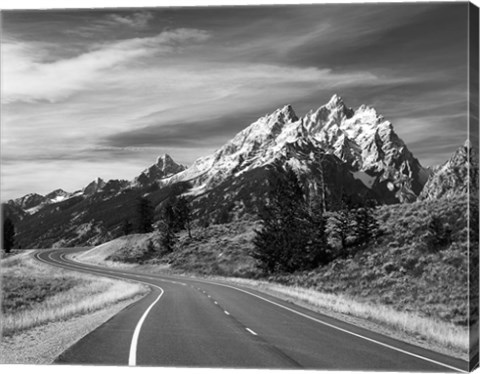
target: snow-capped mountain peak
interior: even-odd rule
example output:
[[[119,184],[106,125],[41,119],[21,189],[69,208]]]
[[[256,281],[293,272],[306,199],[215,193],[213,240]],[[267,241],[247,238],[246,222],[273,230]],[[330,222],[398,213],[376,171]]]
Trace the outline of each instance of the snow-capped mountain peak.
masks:
[[[271,123],[278,122],[283,123],[294,122],[298,120],[298,118],[295,112],[290,104],[288,104],[284,106],[284,107],[276,109],[273,113],[269,114],[267,114],[264,116],[259,119],[261,120],[265,120],[262,122],[273,124]]]
[[[184,165],[177,164],[169,155],[165,153],[157,158],[155,166],[162,172],[164,177],[170,176],[179,172],[185,169]]]
[[[326,107],[329,109],[332,109],[340,107],[340,108],[344,108],[345,106],[342,97],[337,94],[334,94],[329,101],[325,106]]]
[[[86,186],[83,190],[83,194],[86,195],[91,195],[101,191],[105,185],[106,184],[104,180],[98,177],[97,178]]]
[[[70,196],[70,193],[67,192],[62,189],[57,189],[44,196],[47,198],[53,201],[58,202],[56,201],[61,201]]]
[[[351,117],[353,113],[353,109],[347,107],[341,97],[335,94],[331,98],[327,104],[320,106],[317,110],[313,110],[307,113],[304,118],[304,123],[306,127],[310,132],[314,133],[319,131],[323,128],[332,128],[334,129],[347,119]]]
[[[135,178],[133,184],[136,185],[145,186],[149,185],[153,183],[157,183],[166,178],[172,177],[174,175],[186,169],[186,167],[182,165],[178,164],[167,154],[163,154],[157,158],[156,162],[151,166],[143,171],[139,176]]]
[[[344,100],[338,95],[333,95],[327,103],[299,118],[289,104],[262,117],[240,132],[231,140],[213,154],[198,160],[188,169],[174,176],[173,181],[188,180],[205,190],[219,183],[229,176],[238,175],[258,167],[267,165],[287,154],[291,158],[303,148],[308,149],[315,148],[334,155],[350,167],[353,173],[362,172],[369,181],[368,185],[381,190],[387,194],[397,194],[397,199],[402,201],[415,199],[429,175],[413,156],[395,132],[391,123],[378,114],[374,108],[364,105],[355,110],[346,106]]]
[[[39,205],[45,201],[45,196],[35,193],[30,193],[22,197],[12,200],[9,201],[9,204],[15,205],[25,210],[27,210],[35,207]]]

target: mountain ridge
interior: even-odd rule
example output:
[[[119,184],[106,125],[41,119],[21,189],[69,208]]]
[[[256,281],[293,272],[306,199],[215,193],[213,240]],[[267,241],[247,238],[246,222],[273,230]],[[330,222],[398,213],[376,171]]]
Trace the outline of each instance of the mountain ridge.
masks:
[[[156,162],[130,181],[113,179],[106,182],[98,178],[79,191],[70,194],[62,190],[53,191],[47,202],[41,195],[30,194],[10,202],[4,208],[21,223],[19,236],[24,236],[25,246],[92,245],[120,235],[123,221],[130,220],[135,213],[135,201],[140,197],[148,197],[159,212],[164,201],[172,194],[183,193],[190,202],[194,218],[207,222],[223,222],[247,215],[255,216],[262,201],[266,201],[273,182],[282,176],[283,170],[288,166],[295,171],[307,194],[319,194],[321,190],[326,199],[325,206],[331,210],[345,195],[355,199],[373,199],[382,204],[411,202],[417,200],[432,171],[423,167],[395,132],[392,123],[365,104],[355,109],[348,107],[340,96],[334,95],[327,103],[298,117],[291,105],[286,105],[266,114],[247,126],[212,154],[200,158],[188,167],[178,164],[167,154],[158,157]],[[29,200],[29,210],[22,209]],[[44,199],[38,205],[34,206],[35,201]]]
[[[458,148],[446,162],[434,168],[419,197],[420,200],[430,200],[437,199],[444,196],[449,197],[459,193],[469,193],[469,191],[478,191],[479,186],[478,177],[478,153],[472,146],[468,139],[463,145]]]

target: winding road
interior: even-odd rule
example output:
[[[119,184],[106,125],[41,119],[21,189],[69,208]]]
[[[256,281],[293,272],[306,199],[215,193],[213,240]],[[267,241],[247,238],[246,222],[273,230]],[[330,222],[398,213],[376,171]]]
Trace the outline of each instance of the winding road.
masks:
[[[34,254],[37,260],[67,269],[105,276],[141,282],[149,286],[151,290],[146,296],[124,309],[108,321],[84,337],[57,358],[56,363],[107,365],[245,368],[275,368],[337,370],[391,371],[424,371],[435,372],[468,371],[468,362],[450,357],[405,343],[311,311],[249,288],[212,281],[178,276],[150,274],[127,270],[107,268],[81,263],[68,259],[66,255],[83,249],[39,250]]]

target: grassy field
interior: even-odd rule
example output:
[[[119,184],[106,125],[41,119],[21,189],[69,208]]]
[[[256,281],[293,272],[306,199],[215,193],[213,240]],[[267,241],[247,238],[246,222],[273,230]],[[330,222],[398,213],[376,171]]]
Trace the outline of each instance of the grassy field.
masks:
[[[50,322],[63,321],[76,316],[90,313],[116,303],[146,292],[146,288],[142,285],[104,278],[69,272],[58,268],[53,268],[48,265],[40,263],[32,258],[28,252],[3,259],[0,264],[2,271],[2,301],[1,305],[2,311],[1,326],[3,335],[8,336]]]

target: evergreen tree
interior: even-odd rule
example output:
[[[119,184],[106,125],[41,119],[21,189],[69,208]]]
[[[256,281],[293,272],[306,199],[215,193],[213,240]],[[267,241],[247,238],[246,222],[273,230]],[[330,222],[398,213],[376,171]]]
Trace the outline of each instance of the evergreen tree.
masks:
[[[335,211],[329,213],[326,228],[328,239],[328,243],[332,249],[338,250],[334,257],[340,257],[345,258],[364,247],[379,235],[379,228],[374,213],[375,201],[362,202],[346,195],[342,195],[339,201],[334,205]]]
[[[326,225],[326,221],[324,213],[324,208],[323,197],[320,195],[320,199],[316,199],[310,205],[310,209],[307,222],[309,226],[306,228],[310,238],[305,252],[306,256],[306,260],[315,265],[318,264],[327,264],[332,258],[332,254],[327,242]]]
[[[179,226],[183,229],[187,229],[189,237],[191,238],[191,214],[190,207],[187,200],[184,196],[181,196],[177,201],[175,208],[176,213],[178,217]]]
[[[177,239],[176,232],[178,225],[178,219],[175,213],[174,206],[170,199],[163,208],[162,211],[161,222],[160,226],[161,234],[160,242],[166,252],[173,252]]]
[[[147,233],[153,231],[154,209],[150,201],[147,198],[141,197],[138,200],[138,233]]]
[[[259,214],[262,221],[262,228],[256,231],[256,236],[254,240],[254,248],[251,254],[258,262],[263,271],[267,273],[280,272],[291,272],[313,268],[319,265],[322,261],[326,261],[327,255],[324,233],[324,222],[321,210],[313,216],[305,200],[303,191],[293,170],[288,168],[283,177],[275,181],[275,187],[269,197],[269,202]]]
[[[374,215],[374,211],[373,206],[369,201],[365,206],[358,207],[354,212],[355,228],[354,226],[355,243],[359,246],[363,246],[369,244],[373,239],[377,237],[378,229],[378,224]]]
[[[252,257],[258,261],[259,265],[263,272],[269,274],[274,272],[280,268],[278,264],[282,248],[280,247],[281,243],[278,233],[282,232],[280,223],[273,219],[272,213],[266,208],[261,214],[262,226],[261,230],[255,230],[256,235],[253,241],[254,249],[251,253]]]
[[[351,244],[352,239],[351,234],[351,215],[348,209],[345,208],[331,213],[330,214],[327,221],[326,229],[328,236],[328,241],[329,245],[333,248],[338,248],[339,250],[338,256],[345,258],[348,256],[349,251],[349,247]]]
[[[15,235],[15,228],[13,223],[10,218],[6,218],[3,223],[2,247],[5,251],[5,252],[9,254],[15,243],[14,237]]]
[[[132,233],[133,231],[133,226],[129,219],[125,219],[123,223],[122,230],[123,235],[128,235]]]

